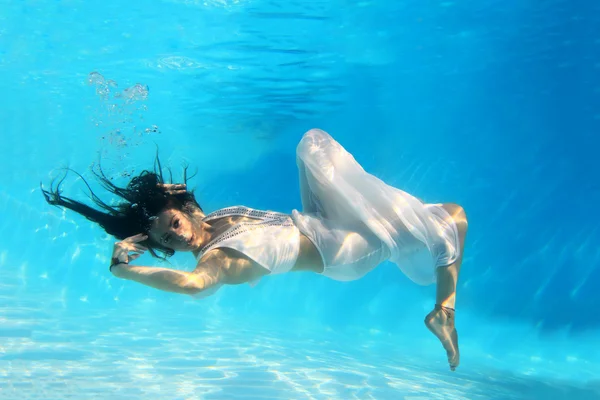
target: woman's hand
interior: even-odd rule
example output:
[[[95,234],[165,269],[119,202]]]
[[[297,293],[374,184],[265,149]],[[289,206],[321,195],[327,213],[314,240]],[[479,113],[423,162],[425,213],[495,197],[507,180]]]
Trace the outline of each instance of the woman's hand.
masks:
[[[136,259],[142,255],[147,249],[147,248],[138,243],[149,238],[144,234],[137,234],[137,235],[129,237],[119,242],[115,242],[112,257],[111,267],[116,264],[127,264],[131,261]]]
[[[187,189],[186,184],[172,184],[161,183],[157,184],[157,186],[165,191],[166,194],[174,195],[178,194],[182,194],[186,193]]]

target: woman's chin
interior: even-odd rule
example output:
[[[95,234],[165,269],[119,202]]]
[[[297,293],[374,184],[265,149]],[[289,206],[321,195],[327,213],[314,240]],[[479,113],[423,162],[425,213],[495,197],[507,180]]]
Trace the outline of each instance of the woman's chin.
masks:
[[[191,252],[197,249],[195,248],[197,247],[188,244],[188,245],[182,247],[179,251],[182,252]]]

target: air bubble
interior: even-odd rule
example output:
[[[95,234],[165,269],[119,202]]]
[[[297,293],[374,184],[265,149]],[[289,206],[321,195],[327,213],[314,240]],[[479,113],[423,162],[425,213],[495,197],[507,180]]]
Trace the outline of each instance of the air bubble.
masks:
[[[147,100],[149,90],[148,86],[144,85],[138,83],[138,84],[126,89],[122,92],[122,96],[129,100],[137,101],[140,100]]]
[[[88,84],[93,85],[101,85],[105,84],[105,79],[100,73],[96,72],[91,72],[88,76]]]

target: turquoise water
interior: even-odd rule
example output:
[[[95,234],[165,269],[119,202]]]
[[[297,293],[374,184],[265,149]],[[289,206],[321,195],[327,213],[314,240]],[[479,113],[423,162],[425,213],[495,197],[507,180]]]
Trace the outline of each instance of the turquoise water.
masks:
[[[170,1],[128,2],[38,1],[0,2],[0,399],[127,398],[178,399],[600,399],[600,233],[593,206],[600,201],[599,170],[596,162],[600,127],[600,8],[590,3],[560,1],[396,1],[368,2]],[[456,317],[461,349],[461,366],[450,373],[442,348],[421,322],[434,303],[435,287],[417,287],[387,262],[357,282],[343,283],[303,273],[265,278],[255,287],[232,285],[203,300],[153,290],[114,278],[107,270],[114,240],[80,217],[47,206],[39,189],[68,166],[90,177],[89,168],[97,160],[116,182],[125,183],[129,175],[152,166],[156,149],[179,180],[183,162],[199,172],[190,183],[205,211],[237,204],[286,212],[300,206],[294,150],[303,132],[315,126],[327,130],[371,173],[429,202],[458,202],[469,215],[469,232],[458,290]],[[195,264],[189,256],[177,255],[166,264],[144,256],[138,262],[190,270]],[[84,183],[70,174],[64,184],[65,193],[86,200]]]

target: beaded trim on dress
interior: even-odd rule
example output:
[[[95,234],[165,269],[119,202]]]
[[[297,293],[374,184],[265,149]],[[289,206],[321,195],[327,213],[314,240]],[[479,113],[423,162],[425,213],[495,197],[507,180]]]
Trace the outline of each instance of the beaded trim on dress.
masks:
[[[252,218],[267,219],[271,219],[290,218],[287,214],[277,212],[269,211],[258,210],[243,206],[232,206],[234,207],[229,207],[218,210],[206,215],[203,221],[208,221],[213,220],[219,218],[231,216],[244,216]]]
[[[242,216],[261,219],[257,221],[247,221],[234,225],[222,233],[204,246],[200,252],[199,257],[222,241],[230,239],[243,233],[272,226],[294,226],[294,222],[290,216],[282,213],[252,209],[244,206],[235,206],[218,210],[205,216],[204,221],[208,221],[220,218],[232,216]]]

